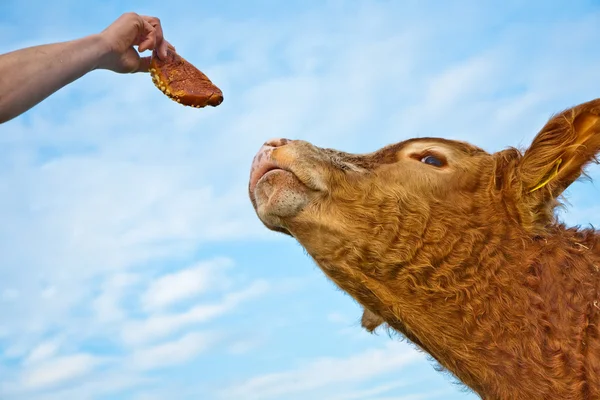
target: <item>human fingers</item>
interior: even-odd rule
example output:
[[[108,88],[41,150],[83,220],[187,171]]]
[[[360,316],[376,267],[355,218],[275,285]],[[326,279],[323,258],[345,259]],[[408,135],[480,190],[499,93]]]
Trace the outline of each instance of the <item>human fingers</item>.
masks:
[[[156,38],[156,29],[150,23],[143,19],[143,30],[139,37],[140,41],[138,45],[138,51],[141,52],[151,49],[155,48],[157,43]]]
[[[169,45],[167,41],[166,40],[162,40],[162,41],[158,43],[158,49],[157,49],[161,59],[166,59],[167,55],[167,50],[169,49]]]
[[[158,56],[162,59],[166,58],[168,46],[165,41],[162,26],[159,19],[157,17],[147,16],[142,16],[145,22],[149,23],[154,29],[155,41],[155,49],[157,49]]]
[[[138,67],[134,72],[149,72],[151,61],[151,56],[146,56],[148,57],[140,57]],[[175,48],[172,44],[165,40],[164,42],[167,46],[170,51],[176,52]]]
[[[176,52],[176,50],[174,46],[170,43],[165,40],[165,41],[167,44],[168,49],[172,51],[172,52]]]
[[[138,67],[135,72],[140,72],[144,73],[149,71],[151,61],[151,57],[149,56],[145,57],[141,57],[139,61]]]

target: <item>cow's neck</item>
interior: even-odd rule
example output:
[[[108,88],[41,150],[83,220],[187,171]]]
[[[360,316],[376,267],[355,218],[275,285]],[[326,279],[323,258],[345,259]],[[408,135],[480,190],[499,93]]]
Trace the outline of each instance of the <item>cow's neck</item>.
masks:
[[[431,355],[445,368],[484,398],[514,398],[535,397],[547,392],[550,382],[536,375],[546,373],[538,367],[543,364],[537,343],[526,343],[536,338],[535,331],[541,328],[528,312],[533,295],[523,283],[526,279],[528,260],[516,257],[508,250],[523,244],[509,228],[501,224],[488,224],[487,228],[464,226],[454,226],[451,232],[440,230],[444,221],[436,222],[430,219],[423,237],[405,237],[393,243],[372,236],[366,239],[355,238],[350,240],[342,234],[321,231],[324,235],[312,235],[299,239],[327,276],[365,307],[381,316],[387,324],[413,341]],[[372,243],[378,243],[382,248],[374,248]]]

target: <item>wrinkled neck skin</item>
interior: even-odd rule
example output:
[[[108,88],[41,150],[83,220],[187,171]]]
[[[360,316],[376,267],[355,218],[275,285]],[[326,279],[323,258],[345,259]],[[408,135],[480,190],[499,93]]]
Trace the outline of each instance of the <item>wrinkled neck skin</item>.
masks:
[[[362,201],[360,209],[350,208],[327,220],[297,221],[291,231],[328,277],[363,306],[381,316],[390,327],[401,333],[435,358],[439,363],[485,399],[558,398],[581,398],[582,388],[573,379],[573,387],[553,387],[553,379],[562,378],[560,368],[552,371],[540,370],[540,365],[547,364],[546,356],[535,343],[523,343],[523,338],[539,338],[552,307],[529,282],[537,251],[524,251],[524,247],[533,248],[548,244],[523,233],[501,201],[457,195],[441,203],[435,203],[411,209],[410,204],[421,204],[398,194],[370,187],[370,196]],[[571,309],[563,318],[572,319],[573,331],[569,335],[582,339],[581,316]],[[358,203],[353,199],[344,200],[337,198],[331,200],[331,204],[346,204],[349,208]],[[528,379],[538,383],[514,385]],[[561,365],[569,371],[568,359]],[[529,311],[534,302],[537,310]],[[563,332],[557,332],[558,339]]]

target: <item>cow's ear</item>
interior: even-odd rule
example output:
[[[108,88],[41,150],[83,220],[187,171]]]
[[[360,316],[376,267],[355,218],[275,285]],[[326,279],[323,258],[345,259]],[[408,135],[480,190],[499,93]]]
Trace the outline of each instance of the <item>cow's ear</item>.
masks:
[[[513,148],[498,152],[493,155],[494,166],[491,184],[495,193],[500,194],[510,203],[510,208],[522,227],[533,234],[543,234],[548,223],[555,222],[554,208],[559,204],[558,197],[576,180],[584,174],[585,167],[592,162],[597,162],[597,156],[600,152],[600,98],[566,110],[552,117],[535,137],[530,147],[523,153]]]
[[[548,201],[556,198],[570,185],[584,173],[584,168],[591,162],[597,161],[596,157],[600,151],[600,98],[574,107],[552,117],[540,131],[524,154],[518,165],[517,176],[520,181],[523,191],[522,195],[536,199],[541,202]]]

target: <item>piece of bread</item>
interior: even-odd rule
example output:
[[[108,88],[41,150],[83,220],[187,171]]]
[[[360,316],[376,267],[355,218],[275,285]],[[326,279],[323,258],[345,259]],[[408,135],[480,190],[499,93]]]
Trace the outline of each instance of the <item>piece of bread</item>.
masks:
[[[223,99],[223,95],[220,89],[212,83],[208,77],[194,66],[174,51],[169,48],[166,59],[162,60],[156,56],[156,51],[153,52],[150,65],[149,71],[155,86],[161,90],[164,94],[173,100],[184,105],[198,108],[202,108],[208,105],[215,107],[222,103]]]

